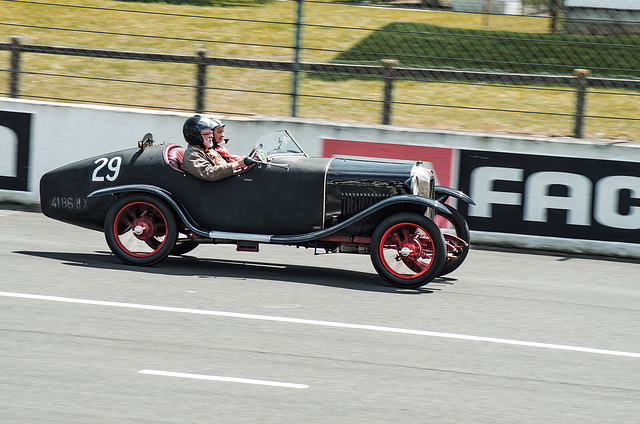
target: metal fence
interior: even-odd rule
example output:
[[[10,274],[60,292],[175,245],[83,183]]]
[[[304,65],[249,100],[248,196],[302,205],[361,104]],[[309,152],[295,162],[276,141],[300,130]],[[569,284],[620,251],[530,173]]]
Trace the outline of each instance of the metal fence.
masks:
[[[640,140],[640,35],[634,33],[640,23],[633,10],[623,11],[575,7],[581,0],[525,0],[461,0],[369,5],[289,0],[275,2],[171,0],[163,2],[143,0],[123,2],[88,0],[61,4],[42,1],[0,0],[0,35],[7,35],[7,42],[0,43],[0,53],[5,52],[4,95],[12,97],[211,113],[284,115],[431,127]],[[9,38],[9,31],[27,35]]]

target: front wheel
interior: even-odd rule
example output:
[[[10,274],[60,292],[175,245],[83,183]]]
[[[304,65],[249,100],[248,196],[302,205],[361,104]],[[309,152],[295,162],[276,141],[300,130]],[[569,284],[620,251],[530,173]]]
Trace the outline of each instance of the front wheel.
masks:
[[[444,264],[447,255],[443,236],[436,224],[424,216],[414,213],[399,213],[389,217],[379,224],[372,237],[370,253],[373,265],[379,275],[393,286],[404,288],[418,288],[428,283],[438,276]]]
[[[457,269],[465,260],[469,252],[470,232],[468,225],[461,213],[454,208],[445,204],[451,214],[446,214],[438,212],[433,220],[437,224],[444,236],[447,250],[447,259],[440,274],[442,276],[450,273]]]
[[[171,210],[166,204],[153,196],[138,194],[122,198],[113,205],[107,214],[105,221],[105,236],[107,243],[114,255],[127,264],[145,266],[152,265],[159,262],[168,256],[176,244],[177,234],[177,225]]]

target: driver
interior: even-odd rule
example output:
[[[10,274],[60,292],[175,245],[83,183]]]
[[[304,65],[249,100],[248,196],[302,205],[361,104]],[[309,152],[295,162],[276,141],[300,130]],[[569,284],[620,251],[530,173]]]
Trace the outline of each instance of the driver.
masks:
[[[233,175],[234,171],[239,170],[245,167],[244,156],[231,155],[223,146],[224,128],[224,124],[219,120],[200,115],[196,115],[187,119],[183,125],[183,134],[186,141],[189,145],[186,150],[181,165],[183,170],[201,179],[209,181],[216,181]]]

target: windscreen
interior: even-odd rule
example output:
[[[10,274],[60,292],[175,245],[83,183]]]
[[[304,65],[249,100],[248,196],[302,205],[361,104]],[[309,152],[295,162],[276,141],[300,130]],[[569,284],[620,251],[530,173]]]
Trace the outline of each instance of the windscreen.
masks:
[[[264,135],[257,140],[256,145],[258,151],[263,151],[268,158],[279,155],[301,155],[308,156],[296,142],[288,131],[284,130],[281,130],[276,132]]]

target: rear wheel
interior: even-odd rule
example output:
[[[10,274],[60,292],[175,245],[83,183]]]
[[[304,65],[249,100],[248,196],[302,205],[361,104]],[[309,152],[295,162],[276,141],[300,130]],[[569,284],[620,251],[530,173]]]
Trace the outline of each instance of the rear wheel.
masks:
[[[461,213],[449,205],[445,205],[450,212],[449,215],[438,212],[434,220],[445,237],[445,242],[447,250],[447,258],[440,275],[445,275],[452,272],[462,264],[468,255],[469,249],[470,233],[468,225]]]
[[[171,210],[166,204],[153,196],[138,194],[122,198],[111,207],[105,219],[105,238],[111,250],[119,259],[128,264],[146,266],[155,264],[166,258],[172,250],[176,244],[177,232],[177,225]]]
[[[370,254],[373,265],[379,275],[392,285],[403,288],[418,288],[428,283],[438,276],[444,264],[446,257],[445,243],[441,232],[435,223],[422,215],[411,213],[398,213],[384,220],[375,230],[372,238]]]

